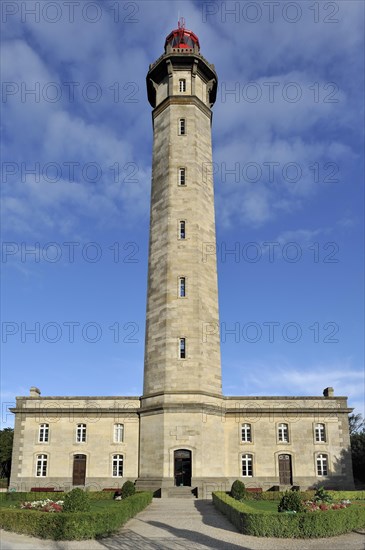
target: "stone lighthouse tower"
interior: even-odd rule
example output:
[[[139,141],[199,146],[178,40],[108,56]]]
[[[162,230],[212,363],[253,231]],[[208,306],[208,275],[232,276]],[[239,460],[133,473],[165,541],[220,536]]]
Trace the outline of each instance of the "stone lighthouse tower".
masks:
[[[185,28],[184,20],[180,19],[178,27],[166,37],[164,54],[150,66],[147,76],[148,99],[153,108],[153,152],[148,286],[145,350],[144,387],[141,408],[139,486],[154,487],[188,486],[205,477],[222,477],[224,473],[224,457],[217,457],[217,444],[222,424],[217,418],[221,409],[221,375],[216,257],[214,253],[205,254],[205,249],[215,250],[214,190],[210,167],[212,160],[211,131],[212,115],[211,108],[215,102],[217,87],[217,76],[213,66],[201,55],[198,37]]]

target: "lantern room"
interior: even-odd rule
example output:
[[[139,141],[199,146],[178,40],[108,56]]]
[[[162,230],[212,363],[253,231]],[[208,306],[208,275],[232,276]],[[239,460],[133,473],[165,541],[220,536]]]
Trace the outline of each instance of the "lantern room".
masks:
[[[178,101],[192,102],[190,97],[194,96],[210,109],[215,102],[217,89],[217,77],[214,67],[200,54],[200,46],[198,37],[191,31],[186,29],[184,18],[179,18],[178,28],[169,33],[165,42],[165,52],[150,67],[147,76],[147,88],[149,103],[155,108],[165,101],[170,101],[173,96],[179,96]]]
[[[182,16],[178,22],[178,28],[172,31],[167,37],[165,43],[165,53],[168,50],[175,52],[183,51],[188,52],[200,52],[200,46],[198,37],[191,31],[185,28],[185,20]]]

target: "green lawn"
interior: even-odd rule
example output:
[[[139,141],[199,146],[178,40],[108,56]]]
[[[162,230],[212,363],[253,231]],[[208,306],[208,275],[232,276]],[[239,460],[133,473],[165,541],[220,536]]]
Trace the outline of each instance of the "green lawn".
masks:
[[[112,499],[110,500],[97,500],[95,501],[91,500],[90,502],[92,511],[100,511],[104,510],[108,508],[117,508],[120,504],[123,501],[116,501]]]
[[[262,512],[277,512],[279,501],[266,501],[262,500],[264,501],[244,501],[244,503],[247,507],[252,508],[253,511]]]
[[[3,500],[0,500],[0,508],[10,508],[16,506],[17,503],[15,502]]]

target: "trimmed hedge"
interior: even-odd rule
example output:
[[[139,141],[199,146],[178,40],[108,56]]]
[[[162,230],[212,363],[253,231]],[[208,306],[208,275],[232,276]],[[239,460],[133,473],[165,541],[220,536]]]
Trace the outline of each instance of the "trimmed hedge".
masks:
[[[212,496],[215,507],[226,516],[242,534],[265,537],[290,538],[312,538],[336,536],[365,526],[365,508],[347,508],[339,510],[331,510],[324,512],[308,512],[293,514],[255,511],[243,502],[239,502],[222,492],[214,492]]]
[[[31,535],[40,538],[58,540],[76,540],[89,539],[110,534],[116,531],[130,519],[145,508],[152,500],[152,493],[146,492],[141,492],[130,497],[105,510],[96,512],[71,512],[49,513],[17,509],[1,509],[0,514],[0,528],[18,533]]]

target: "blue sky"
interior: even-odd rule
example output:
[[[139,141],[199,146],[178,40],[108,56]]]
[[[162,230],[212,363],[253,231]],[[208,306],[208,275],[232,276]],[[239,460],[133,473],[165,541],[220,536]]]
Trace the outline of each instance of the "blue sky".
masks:
[[[223,389],[227,395],[321,395],[324,388],[333,385],[336,395],[347,395],[356,412],[364,412],[363,205],[364,7],[361,1],[311,2],[133,2],[86,1],[70,2],[25,2],[2,1],[3,158],[2,171],[2,371],[3,423],[12,424],[7,408],[14,403],[16,395],[27,395],[32,384],[39,387],[44,395],[140,395],[142,391],[152,139],[151,108],[146,99],[145,78],[149,65],[162,54],[165,37],[177,24],[178,15],[185,15],[187,26],[199,36],[202,54],[216,67],[220,82],[213,118],[213,164],[215,184]]]

